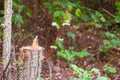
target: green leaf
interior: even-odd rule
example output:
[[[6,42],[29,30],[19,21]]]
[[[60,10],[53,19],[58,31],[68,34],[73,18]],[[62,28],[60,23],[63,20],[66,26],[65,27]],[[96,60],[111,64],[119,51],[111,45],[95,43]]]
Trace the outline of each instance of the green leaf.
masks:
[[[3,35],[3,31],[4,30],[0,29],[0,37],[4,36]]]
[[[58,55],[62,57],[63,58],[68,60],[69,54],[67,53],[58,51],[57,54]]]
[[[50,2],[45,2],[44,5],[49,9],[49,13],[54,13],[54,10],[55,12],[58,8],[59,7],[55,4],[51,4]]]
[[[66,7],[68,1],[66,0],[59,0],[55,1],[52,3],[57,4],[62,7]]]
[[[102,14],[100,12],[96,12],[95,15],[95,16],[99,18],[100,17],[102,17]]]
[[[4,11],[2,10],[0,10],[0,15],[3,15],[4,13]]]
[[[67,4],[68,10],[71,11],[72,11],[75,6],[76,8],[76,4],[72,2],[68,1]]]
[[[70,80],[74,80],[74,76],[73,78],[71,75]]]
[[[67,11],[64,15],[64,22],[62,24],[64,27],[65,25],[70,26],[70,23],[72,19],[72,15],[69,13]]]
[[[91,16],[90,14],[91,18],[94,22],[98,22],[98,18],[94,15],[96,14],[91,14]]]
[[[90,55],[90,53],[85,50],[80,51],[82,52],[78,52],[77,57],[81,58],[86,57]]]
[[[116,35],[112,33],[108,32],[105,32],[105,35],[109,38],[116,38]]]
[[[65,39],[59,38],[58,38],[56,42],[56,43],[59,49],[60,48],[62,50],[64,50],[63,40]]]
[[[12,3],[13,7],[16,7],[17,8],[19,4],[14,1]]]
[[[32,17],[32,13],[30,9],[27,7],[25,7],[24,10],[26,11],[26,15],[29,17]]]
[[[116,47],[120,46],[120,39],[113,39],[110,41],[111,45],[114,45],[112,46]]]
[[[32,17],[32,14],[28,12],[26,12],[26,14],[28,17]]]
[[[84,77],[82,78],[77,79],[79,80],[92,80],[92,78],[88,77]]]
[[[108,40],[103,40],[103,43],[106,45],[110,45],[110,41]]]
[[[90,20],[90,17],[87,15],[83,14],[84,17],[82,17],[82,20],[86,22]]]
[[[44,78],[40,77],[39,80],[44,80]]]
[[[101,76],[97,77],[97,80],[110,80],[106,77],[102,77]]]
[[[102,17],[99,19],[103,22],[106,22],[106,19],[103,17]]]
[[[57,46],[50,46],[50,48],[57,49]]]
[[[70,67],[74,69],[74,70],[78,68],[79,67],[73,64],[70,64]],[[83,69],[82,71],[84,71]]]
[[[99,23],[95,23],[95,27],[100,28],[103,26]]]
[[[91,71],[97,73],[100,77],[100,73],[99,69],[94,68],[93,67]]]
[[[116,73],[117,72],[116,68],[115,68],[105,65],[104,67],[105,71],[112,73]]]
[[[83,74],[84,72],[84,69],[77,66],[73,64],[70,64],[70,67],[73,68],[75,74],[79,75],[80,78]]]
[[[55,26],[58,30],[60,27],[60,25],[56,22],[52,22],[52,26]]]
[[[118,16],[115,16],[115,22],[119,23],[120,21],[120,15],[116,15]]]
[[[116,1],[115,4],[117,8],[118,11],[120,11],[120,2],[118,1]]]
[[[82,13],[80,9],[78,7],[75,12],[75,13],[78,17],[82,18]]]
[[[64,11],[62,10],[56,10],[53,15],[54,21],[61,27],[64,17]]]
[[[18,7],[18,13],[21,13],[23,10],[25,6],[21,5],[19,6]]]
[[[74,40],[75,40],[75,36],[76,37],[74,33],[73,32],[69,32],[68,31],[67,36],[73,39]]]
[[[0,24],[4,22],[4,17],[0,17]]]
[[[23,20],[21,15],[19,14],[14,14],[13,19],[13,21],[14,23],[19,25],[23,23]]]
[[[20,34],[19,32],[15,32],[13,35],[14,39],[15,38]]]
[[[64,11],[62,10],[56,10],[54,13],[54,17],[63,17],[64,15]]]

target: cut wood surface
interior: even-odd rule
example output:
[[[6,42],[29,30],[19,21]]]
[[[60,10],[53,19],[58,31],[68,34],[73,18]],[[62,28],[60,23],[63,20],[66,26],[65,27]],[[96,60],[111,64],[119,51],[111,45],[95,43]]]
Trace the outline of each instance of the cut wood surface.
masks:
[[[40,74],[42,70],[41,68],[42,64],[42,61],[44,57],[43,58],[43,54],[44,48],[38,45],[38,41],[37,36],[33,39],[33,42],[31,46],[28,46],[20,48],[20,55],[21,55],[19,59],[19,63],[24,63],[20,65],[19,66],[19,80],[38,80],[40,78]]]

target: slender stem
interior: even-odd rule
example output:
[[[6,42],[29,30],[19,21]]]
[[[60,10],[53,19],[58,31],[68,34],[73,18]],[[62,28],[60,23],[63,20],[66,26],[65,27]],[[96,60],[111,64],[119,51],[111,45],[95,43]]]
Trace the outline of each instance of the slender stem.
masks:
[[[51,57],[52,54],[54,50],[52,47],[49,52],[45,58],[43,59],[46,60]],[[58,29],[57,32],[53,45],[55,45],[59,35],[60,29]]]

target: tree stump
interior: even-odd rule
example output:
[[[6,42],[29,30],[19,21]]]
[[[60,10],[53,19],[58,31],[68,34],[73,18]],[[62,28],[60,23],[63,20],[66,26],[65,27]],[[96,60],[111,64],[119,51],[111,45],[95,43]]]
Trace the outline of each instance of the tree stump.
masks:
[[[19,74],[18,72],[19,76],[19,80],[39,80],[42,69],[41,70],[42,63],[43,57],[44,59],[43,54],[44,48],[39,46],[38,47],[38,43],[37,36],[36,37],[33,41],[32,46],[28,46],[20,48],[20,55],[18,64],[19,68]]]

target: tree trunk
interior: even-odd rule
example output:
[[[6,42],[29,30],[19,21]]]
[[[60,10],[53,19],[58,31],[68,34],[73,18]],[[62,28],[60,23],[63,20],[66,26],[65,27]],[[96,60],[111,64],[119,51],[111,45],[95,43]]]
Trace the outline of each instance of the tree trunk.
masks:
[[[20,48],[20,54],[21,56],[19,58],[19,65],[18,63],[19,67],[19,79],[17,80],[39,80],[40,79],[40,75],[42,70],[41,68],[42,64],[43,57],[44,59],[43,54],[44,48],[39,46],[38,45],[37,40],[37,36],[33,41],[33,42],[32,46],[28,46]]]
[[[8,78],[6,76],[7,74],[8,76],[7,71],[9,64],[11,53],[11,33],[12,19],[12,0],[4,0],[4,21],[5,19],[3,26],[4,24],[3,35],[3,54],[4,66],[3,70],[4,72],[3,76],[4,74],[4,78]],[[8,79],[3,79],[6,80]]]

